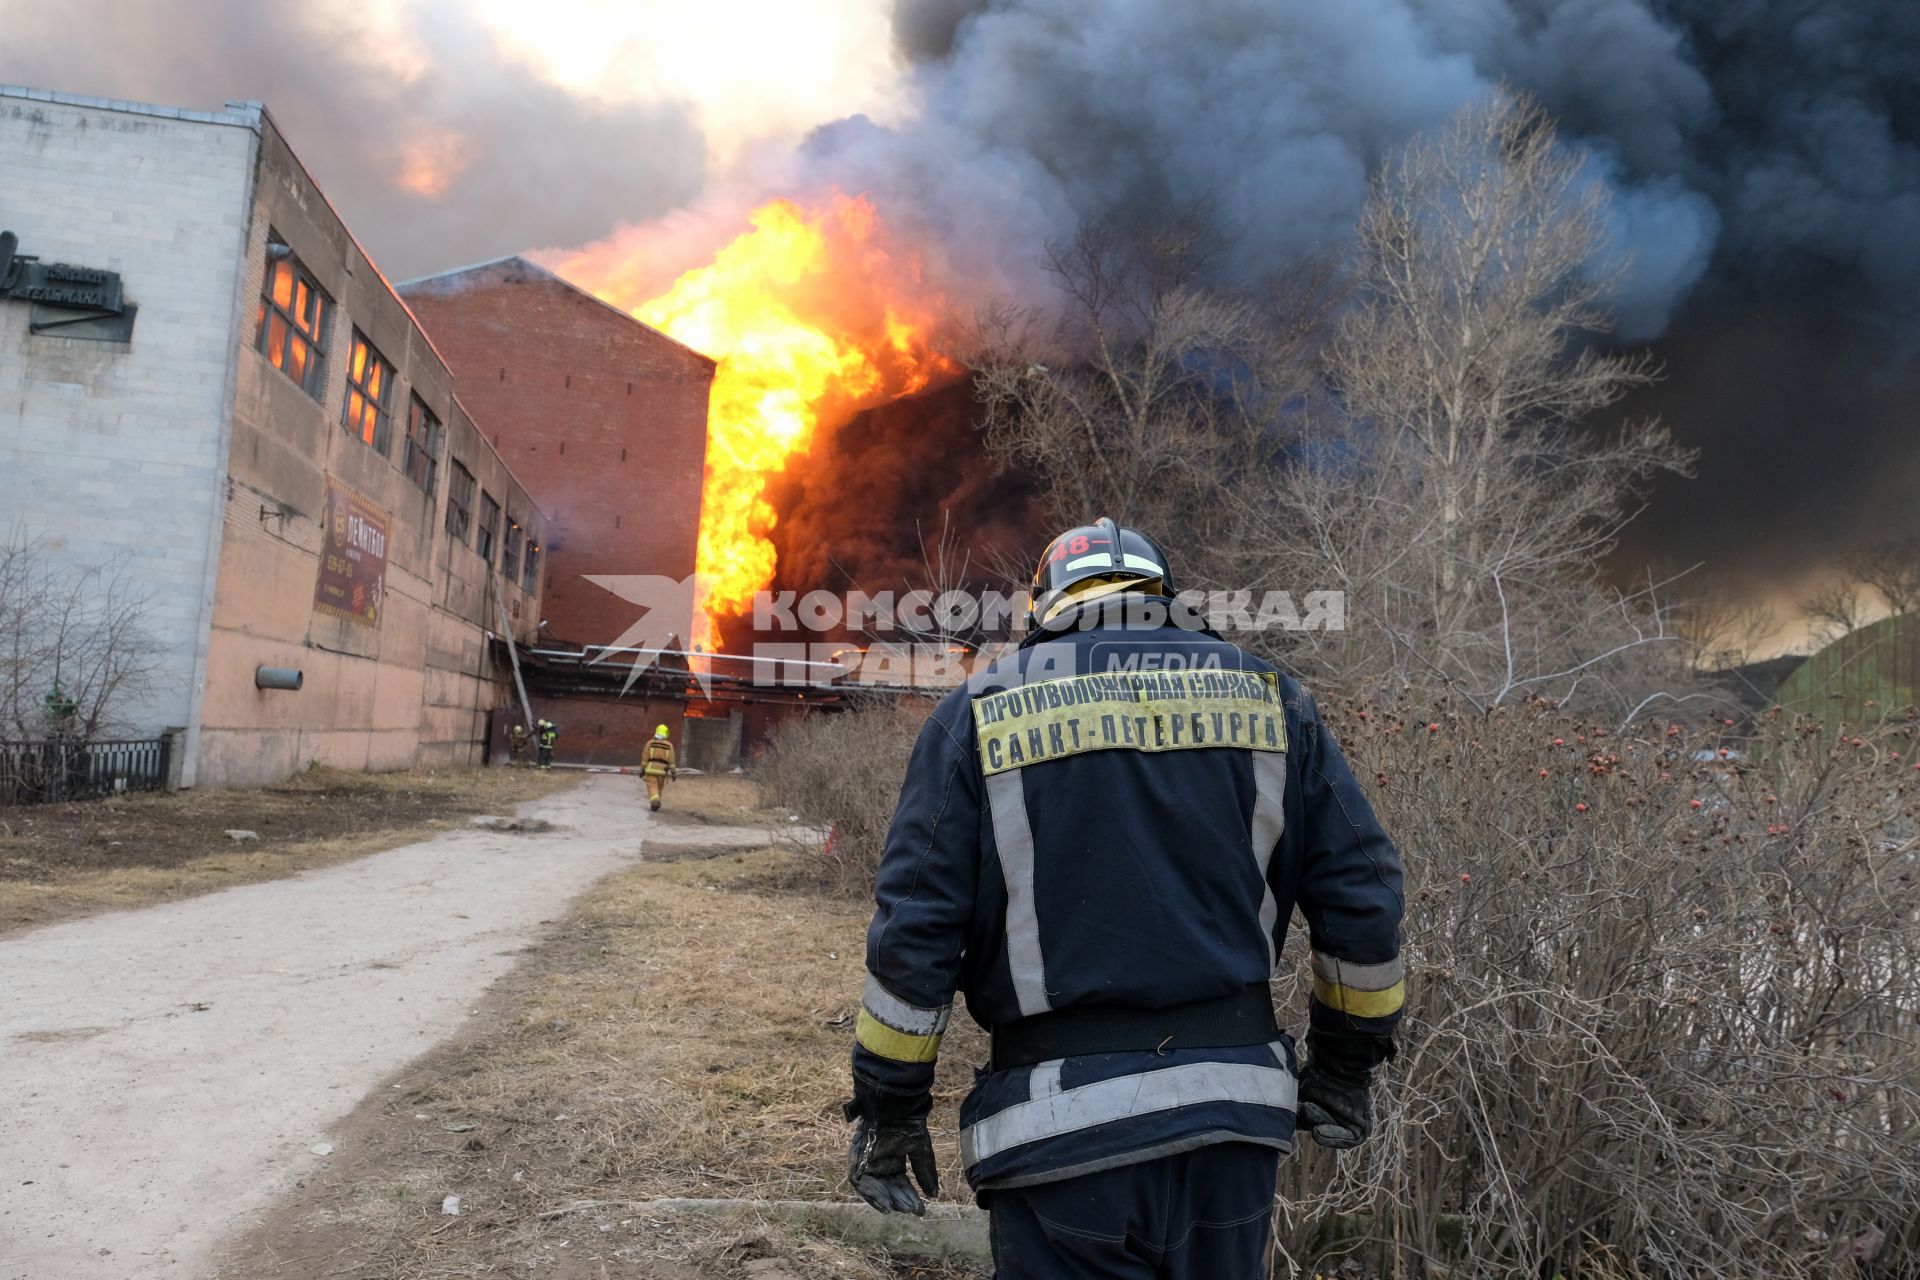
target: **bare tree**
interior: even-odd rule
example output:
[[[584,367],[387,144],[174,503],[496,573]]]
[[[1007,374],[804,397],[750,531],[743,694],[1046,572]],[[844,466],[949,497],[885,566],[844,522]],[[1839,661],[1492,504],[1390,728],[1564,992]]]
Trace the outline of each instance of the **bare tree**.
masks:
[[[1841,576],[1829,580],[1806,594],[1800,602],[1801,613],[1808,622],[1813,635],[1822,643],[1829,643],[1856,630],[1867,623],[1870,607],[1863,596],[1860,584],[1852,578]]]
[[[1418,139],[1383,169],[1361,219],[1353,268],[1343,276],[1311,263],[1261,298],[1227,293],[1204,283],[1204,218],[1149,237],[1091,225],[1047,259],[1063,302],[1057,315],[1003,308],[984,319],[977,368],[991,445],[1002,458],[1037,475],[1062,519],[1106,513],[1164,534],[1198,586],[1346,593],[1345,631],[1260,633],[1253,642],[1335,688],[1452,686],[1484,707],[1518,696],[1601,693],[1627,709],[1684,673],[1683,646],[1671,627],[1664,581],[1617,589],[1599,571],[1654,472],[1688,470],[1693,457],[1655,424],[1600,434],[1584,421],[1656,375],[1648,357],[1605,350],[1604,193],[1534,105],[1508,94],[1466,109],[1435,137]]]
[[[1611,680],[1615,697],[1638,696],[1624,670],[1660,661],[1641,650],[1675,643],[1661,581],[1622,591],[1608,586],[1597,568],[1637,509],[1642,486],[1656,471],[1686,472],[1693,459],[1660,426],[1644,423],[1603,436],[1583,421],[1656,376],[1648,357],[1602,350],[1610,274],[1602,267],[1604,192],[1583,177],[1584,156],[1558,142],[1548,119],[1528,101],[1506,94],[1462,110],[1437,136],[1417,139],[1382,170],[1360,221],[1355,303],[1345,310],[1326,362],[1343,413],[1318,422],[1260,502],[1249,507],[1238,545],[1266,558],[1261,579],[1345,590],[1348,631],[1294,638],[1297,660],[1338,685],[1453,686],[1483,707],[1526,693],[1558,697]]]
[[[1902,615],[1920,610],[1920,537],[1910,536],[1905,538],[1874,543],[1848,557],[1843,566],[1851,577],[1880,597],[1891,615]]]
[[[1803,596],[1798,606],[1814,639],[1827,644],[1857,630],[1881,616],[1899,616],[1920,610],[1920,536],[1880,541],[1860,547],[1841,558],[1829,577]]]
[[[152,595],[139,581],[126,556],[117,556],[100,565],[74,568],[57,562],[41,543],[18,533],[0,546],[0,735],[24,741],[54,738],[83,743],[127,729],[126,712],[153,690],[159,668],[149,621]]]
[[[1675,598],[1674,620],[1689,669],[1697,673],[1720,671],[1753,661],[1768,637],[1775,631],[1778,622],[1772,610],[1763,602],[1729,589],[1721,582],[1700,578],[1689,585],[1684,581]]]
[[[1067,524],[1105,515],[1155,531],[1195,570],[1188,577],[1204,581],[1236,517],[1230,493],[1263,474],[1283,442],[1273,428],[1281,407],[1315,391],[1314,354],[1338,285],[1321,265],[1275,280],[1265,301],[1205,286],[1204,272],[1220,233],[1201,209],[1187,212],[1159,231],[1141,232],[1098,222],[1051,246],[1044,264],[1062,300],[1056,312],[1001,306],[983,315],[972,360],[990,447],[1006,462],[1037,475],[1055,518]]]

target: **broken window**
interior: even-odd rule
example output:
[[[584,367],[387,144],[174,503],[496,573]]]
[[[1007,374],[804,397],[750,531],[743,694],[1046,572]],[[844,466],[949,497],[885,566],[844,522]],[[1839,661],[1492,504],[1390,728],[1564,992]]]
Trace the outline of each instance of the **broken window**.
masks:
[[[475,549],[484,561],[491,565],[501,512],[499,504],[488,494],[483,491],[481,495],[481,511]]]
[[[519,574],[519,565],[524,534],[522,527],[509,515],[503,541],[501,568],[502,580],[508,583],[516,582]]]
[[[475,479],[469,470],[454,458],[450,478],[446,525],[447,530],[461,545],[466,545],[471,521],[471,510],[475,489]]]
[[[257,350],[317,400],[324,395],[323,364],[325,329],[330,303],[286,243],[273,231],[269,232],[265,281],[258,311]]]
[[[348,371],[348,386],[343,421],[348,433],[355,436],[384,456],[388,452],[390,421],[388,406],[394,375],[393,368],[359,332],[355,329]]]
[[[410,396],[406,441],[402,470],[424,493],[433,494],[443,428],[439,421],[425,406],[418,396]]]

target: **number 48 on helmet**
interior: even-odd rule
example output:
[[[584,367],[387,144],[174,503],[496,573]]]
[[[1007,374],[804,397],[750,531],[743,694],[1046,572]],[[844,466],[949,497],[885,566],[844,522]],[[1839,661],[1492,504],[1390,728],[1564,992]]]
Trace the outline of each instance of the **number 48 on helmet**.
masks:
[[[1103,517],[1092,523],[1065,531],[1050,541],[1035,571],[1031,588],[1030,627],[1041,625],[1073,599],[1084,597],[1105,583],[1172,598],[1177,594],[1164,550],[1149,536]]]

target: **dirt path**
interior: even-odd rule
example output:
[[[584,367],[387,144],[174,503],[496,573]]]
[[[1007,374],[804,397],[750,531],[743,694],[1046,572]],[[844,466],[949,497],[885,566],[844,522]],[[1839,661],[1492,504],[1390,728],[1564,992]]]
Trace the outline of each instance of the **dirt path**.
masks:
[[[464,830],[325,870],[158,907],[51,926],[0,945],[0,1280],[203,1280],[221,1240],[328,1158],[311,1150],[382,1079],[460,1027],[477,998],[567,901],[612,868],[637,859],[652,821],[635,778],[591,775],[577,788],[521,806],[520,817],[554,824],[546,833]]]

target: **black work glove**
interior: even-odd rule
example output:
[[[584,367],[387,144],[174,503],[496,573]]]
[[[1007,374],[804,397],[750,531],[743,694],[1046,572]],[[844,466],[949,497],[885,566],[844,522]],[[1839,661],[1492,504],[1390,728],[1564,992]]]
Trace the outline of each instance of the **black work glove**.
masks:
[[[1371,1075],[1375,1067],[1394,1056],[1394,1044],[1389,1036],[1358,1033],[1327,1032],[1314,1028],[1308,1034],[1308,1059],[1301,1073],[1298,1098],[1298,1123],[1319,1146],[1340,1151],[1356,1147],[1371,1134],[1373,1122],[1370,1094]]]
[[[901,1211],[923,1216],[926,1204],[908,1179],[908,1168],[928,1198],[938,1196],[937,1167],[926,1118],[931,1108],[931,1093],[904,1095],[889,1093],[856,1076],[854,1098],[843,1105],[843,1116],[856,1123],[848,1154],[848,1182],[867,1203],[882,1213]]]

